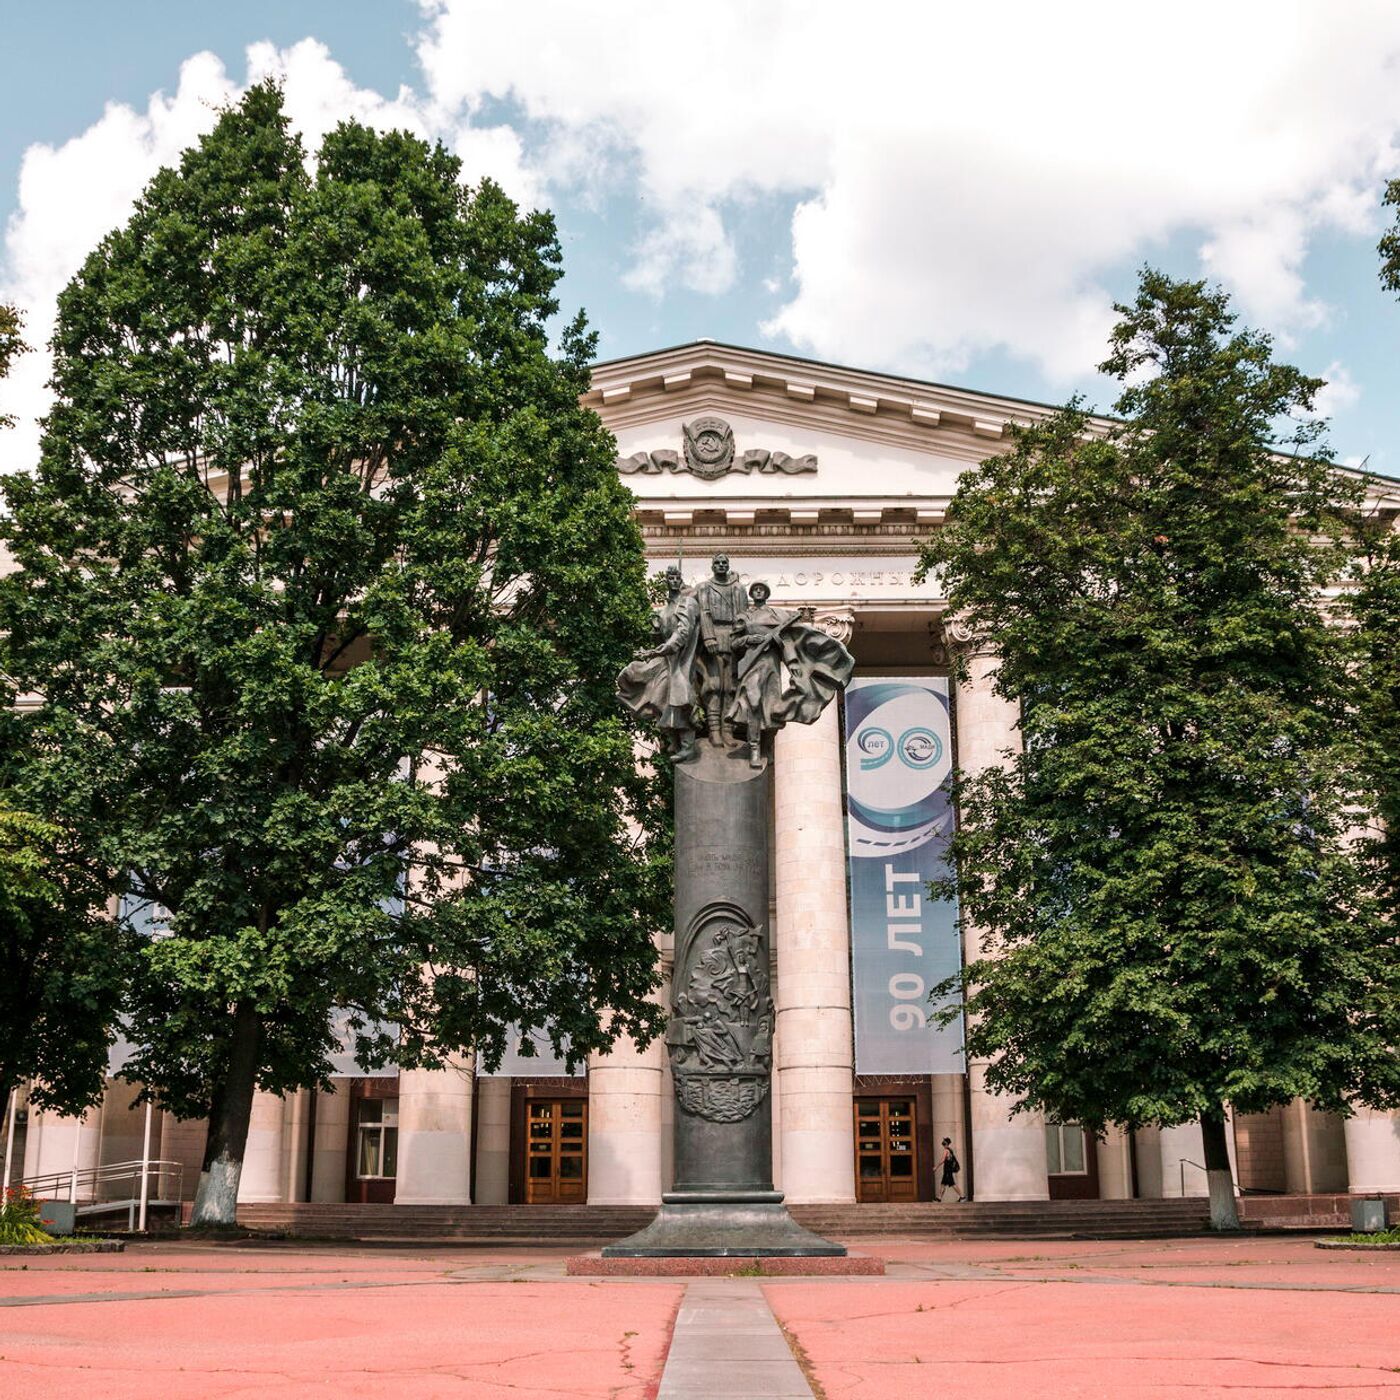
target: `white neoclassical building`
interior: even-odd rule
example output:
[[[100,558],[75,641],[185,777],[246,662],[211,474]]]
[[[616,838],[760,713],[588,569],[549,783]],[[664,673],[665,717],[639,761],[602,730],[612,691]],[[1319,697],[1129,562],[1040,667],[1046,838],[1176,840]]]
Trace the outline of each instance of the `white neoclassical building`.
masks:
[[[985,1086],[980,1064],[963,1065],[959,1026],[929,1031],[922,1016],[928,989],[959,965],[952,914],[923,897],[953,818],[941,789],[948,768],[991,765],[1018,741],[1014,712],[989,687],[995,660],[947,626],[937,581],[915,582],[916,540],[938,527],[961,471],[1004,443],[1008,424],[1049,414],[1041,405],[704,341],[597,365],[587,400],[613,432],[653,568],[680,561],[691,582],[723,551],[744,582],[765,580],[778,606],[811,609],[815,622],[845,639],[857,662],[852,689],[814,725],[783,729],[775,741],[771,919],[776,1017],[772,1098],[775,1183],[794,1204],[929,1200],[935,1191],[935,1144],[950,1137],[964,1165],[964,1183],[981,1201],[1192,1196],[1206,1191],[1198,1127],[1091,1138],[1079,1128],[1016,1114]],[[244,1202],[557,1203],[654,1205],[670,1184],[671,1094],[665,1044],[622,1045],[574,1076],[540,1058],[513,1057],[489,1077],[467,1061],[443,1071],[360,1075],[348,1061],[333,1091],[256,1097],[240,1198]],[[1345,1121],[1301,1103],[1232,1122],[1237,1175],[1244,1188],[1276,1193],[1400,1191],[1400,1116],[1364,1111]],[[10,1178],[56,1174],[140,1157],[147,1123],[128,1086],[113,1080],[104,1104],[81,1120],[20,1111],[8,1123]],[[155,1114],[148,1155],[183,1164],[187,1198],[197,1177],[205,1127]],[[1400,515],[1400,483],[1372,482],[1373,508]],[[950,680],[950,647],[973,647],[967,682]]]

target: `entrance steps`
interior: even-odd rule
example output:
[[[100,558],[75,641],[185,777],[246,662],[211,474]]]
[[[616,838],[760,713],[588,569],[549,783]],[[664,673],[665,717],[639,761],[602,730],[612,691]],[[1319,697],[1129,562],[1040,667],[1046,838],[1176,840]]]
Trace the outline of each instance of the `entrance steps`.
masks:
[[[585,1246],[624,1237],[645,1227],[656,1217],[655,1207],[563,1205],[455,1206],[371,1204],[251,1203],[237,1206],[237,1223],[251,1229],[286,1233],[307,1238],[335,1239],[445,1241]]]
[[[322,1239],[445,1241],[530,1245],[591,1245],[619,1239],[644,1227],[654,1218],[655,1208],[623,1206],[424,1206],[379,1204],[264,1203],[239,1205],[238,1222],[248,1228]],[[1198,1233],[1207,1227],[1206,1201],[1193,1199],[1162,1201],[1064,1201],[878,1205],[796,1205],[790,1211],[800,1225],[837,1239],[876,1236],[926,1239],[985,1237],[1045,1238],[1087,1235],[1098,1237],[1157,1237]]]
[[[1208,1206],[1204,1198],[1164,1200],[1101,1201],[1093,1200],[837,1205],[795,1205],[790,1212],[802,1224],[820,1234],[847,1238],[867,1236],[949,1239],[982,1237],[1049,1238],[1083,1235],[1098,1237],[1160,1237],[1198,1233],[1208,1227]]]

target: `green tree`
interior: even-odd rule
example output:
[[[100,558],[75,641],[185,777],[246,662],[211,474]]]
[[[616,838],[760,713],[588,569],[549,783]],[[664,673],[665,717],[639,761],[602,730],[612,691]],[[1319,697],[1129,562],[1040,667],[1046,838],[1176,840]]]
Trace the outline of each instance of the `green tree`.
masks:
[[[125,975],[125,943],[106,914],[109,888],[64,816],[73,811],[72,793],[47,792],[28,781],[38,775],[27,720],[15,707],[17,695],[7,676],[4,641],[0,636],[0,1115],[18,1083],[33,1078],[32,1102],[64,1112],[80,1112],[102,1096],[118,1001]],[[11,306],[0,303],[0,379],[24,350],[19,313]],[[46,809],[55,820],[41,820],[25,807]],[[0,428],[13,426],[13,417],[0,414]]]
[[[1363,532],[1364,550],[1352,599],[1352,613],[1357,626],[1357,738],[1361,747],[1363,772],[1368,790],[1368,806],[1377,819],[1369,824],[1362,845],[1391,934],[1400,928],[1400,537],[1392,520],[1382,518],[1369,521]]]
[[[1367,520],[1361,532],[1363,545],[1353,602],[1353,615],[1358,627],[1359,734],[1365,747],[1365,762],[1372,803],[1379,820],[1370,832],[1366,849],[1391,928],[1400,927],[1400,535],[1395,517],[1383,514]],[[1400,294],[1400,217],[1380,241],[1382,286]],[[1384,203],[1400,208],[1400,179],[1388,183]]]
[[[1237,1225],[1226,1144],[1225,1106],[1254,1113],[1299,1096],[1344,1114],[1353,1100],[1400,1103],[1396,945],[1384,939],[1345,834],[1355,789],[1344,630],[1328,623],[1322,595],[1347,565],[1347,521],[1358,487],[1316,448],[1322,426],[1307,415],[1319,382],[1273,360],[1268,337],[1236,329],[1222,293],[1145,270],[1133,305],[1122,306],[1104,370],[1122,383],[1118,427],[1098,435],[1077,405],[1016,433],[1012,450],[963,476],[945,527],[923,550],[923,567],[942,571],[951,605],[999,650],[998,693],[1020,705],[1023,750],[1006,768],[960,779],[956,872],[939,892],[959,899],[961,917],[984,932],[983,956],[967,967],[970,1055],[992,1060],[988,1082],[1053,1117],[1090,1126],[1201,1123],[1214,1224]],[[1280,424],[1291,425],[1290,455],[1271,448]]]
[[[22,319],[16,307],[0,301],[0,379],[6,377],[15,359],[28,348],[22,339]],[[0,414],[0,428],[12,427],[14,423],[13,415]]]
[[[31,1103],[69,1113],[80,1112],[101,1098],[106,1080],[108,1056],[128,966],[128,945],[105,912],[107,887],[69,830],[0,801],[0,1111],[17,1085],[32,1079]]]
[[[464,189],[456,159],[407,135],[340,125],[309,165],[272,86],[257,86],[145,192],[128,224],[105,239],[61,296],[54,343],[56,396],[37,473],[6,482],[11,546],[22,567],[0,598],[20,683],[42,694],[55,780],[90,771],[103,859],[164,910],[161,934],[144,942],[128,1010],[136,1053],[127,1071],[178,1113],[211,1117],[196,1222],[231,1220],[255,1085],[278,1093],[324,1079],[334,1007],[348,1008],[366,1061],[428,1066],[473,1044],[487,1064],[499,1058],[509,1022],[567,1037],[574,1057],[657,1029],[653,932],[665,915],[662,847],[643,839],[648,792],[613,695],[613,676],[646,630],[644,557],[608,433],[579,403],[593,347],[579,317],[552,356],[546,333],[562,263],[552,218],[520,212],[495,184]]]

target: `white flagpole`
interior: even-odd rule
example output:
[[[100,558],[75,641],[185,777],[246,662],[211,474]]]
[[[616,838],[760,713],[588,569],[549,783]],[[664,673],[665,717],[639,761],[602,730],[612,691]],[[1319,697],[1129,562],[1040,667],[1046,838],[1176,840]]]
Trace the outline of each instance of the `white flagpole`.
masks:
[[[8,1187],[10,1182],[16,1121],[18,1096],[18,1086],[10,1092],[7,1114],[7,1128],[3,1167],[3,1178],[0,1178],[0,1191]]]
[[[145,1105],[145,1113],[138,1220],[138,1230],[144,1232],[147,1227],[147,1213],[149,1197],[149,1169],[152,1129],[152,1102],[148,1098]]]

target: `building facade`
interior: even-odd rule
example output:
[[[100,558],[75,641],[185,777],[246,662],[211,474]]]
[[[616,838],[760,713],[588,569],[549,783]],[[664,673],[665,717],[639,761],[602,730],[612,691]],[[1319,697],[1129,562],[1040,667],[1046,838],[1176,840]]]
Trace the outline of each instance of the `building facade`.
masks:
[[[928,1033],[922,1012],[929,987],[959,964],[952,914],[925,907],[922,890],[953,815],[936,795],[949,765],[973,771],[998,762],[1019,743],[1014,710],[991,690],[997,659],[948,617],[937,579],[916,580],[917,541],[939,526],[961,471],[1006,443],[1008,425],[1053,412],[1039,405],[705,342],[597,365],[587,400],[614,434],[653,571],[680,560],[688,583],[708,574],[712,554],[725,553],[743,582],[767,582],[776,606],[801,610],[848,645],[857,676],[843,706],[777,734],[773,764],[772,983],[776,1006],[772,1097],[775,1184],[795,1203],[931,1200],[938,1143],[950,1137],[964,1166],[962,1186],[982,1201],[1205,1195],[1199,1127],[1091,1137],[1081,1128],[1019,1114],[986,1087],[983,1064],[962,1064],[958,1024]],[[328,1092],[256,1097],[239,1199],[246,1201],[655,1204],[670,1183],[672,1097],[665,1044],[622,1044],[572,1076],[546,1059],[510,1056],[497,1074],[478,1073],[470,1057],[443,1070],[359,1075],[349,1063]],[[1298,1102],[1268,1114],[1234,1119],[1232,1141],[1240,1185],[1269,1192],[1400,1191],[1400,1115],[1363,1111],[1344,1121]],[[104,1104],[81,1119],[14,1112],[7,1137],[11,1180],[129,1161],[141,1155],[147,1123],[130,1086],[113,1080]],[[155,1114],[148,1155],[183,1165],[186,1198],[197,1180],[205,1126]],[[1373,486],[1375,509],[1400,514],[1400,484]],[[950,661],[958,647],[968,656],[967,678],[954,680]]]

